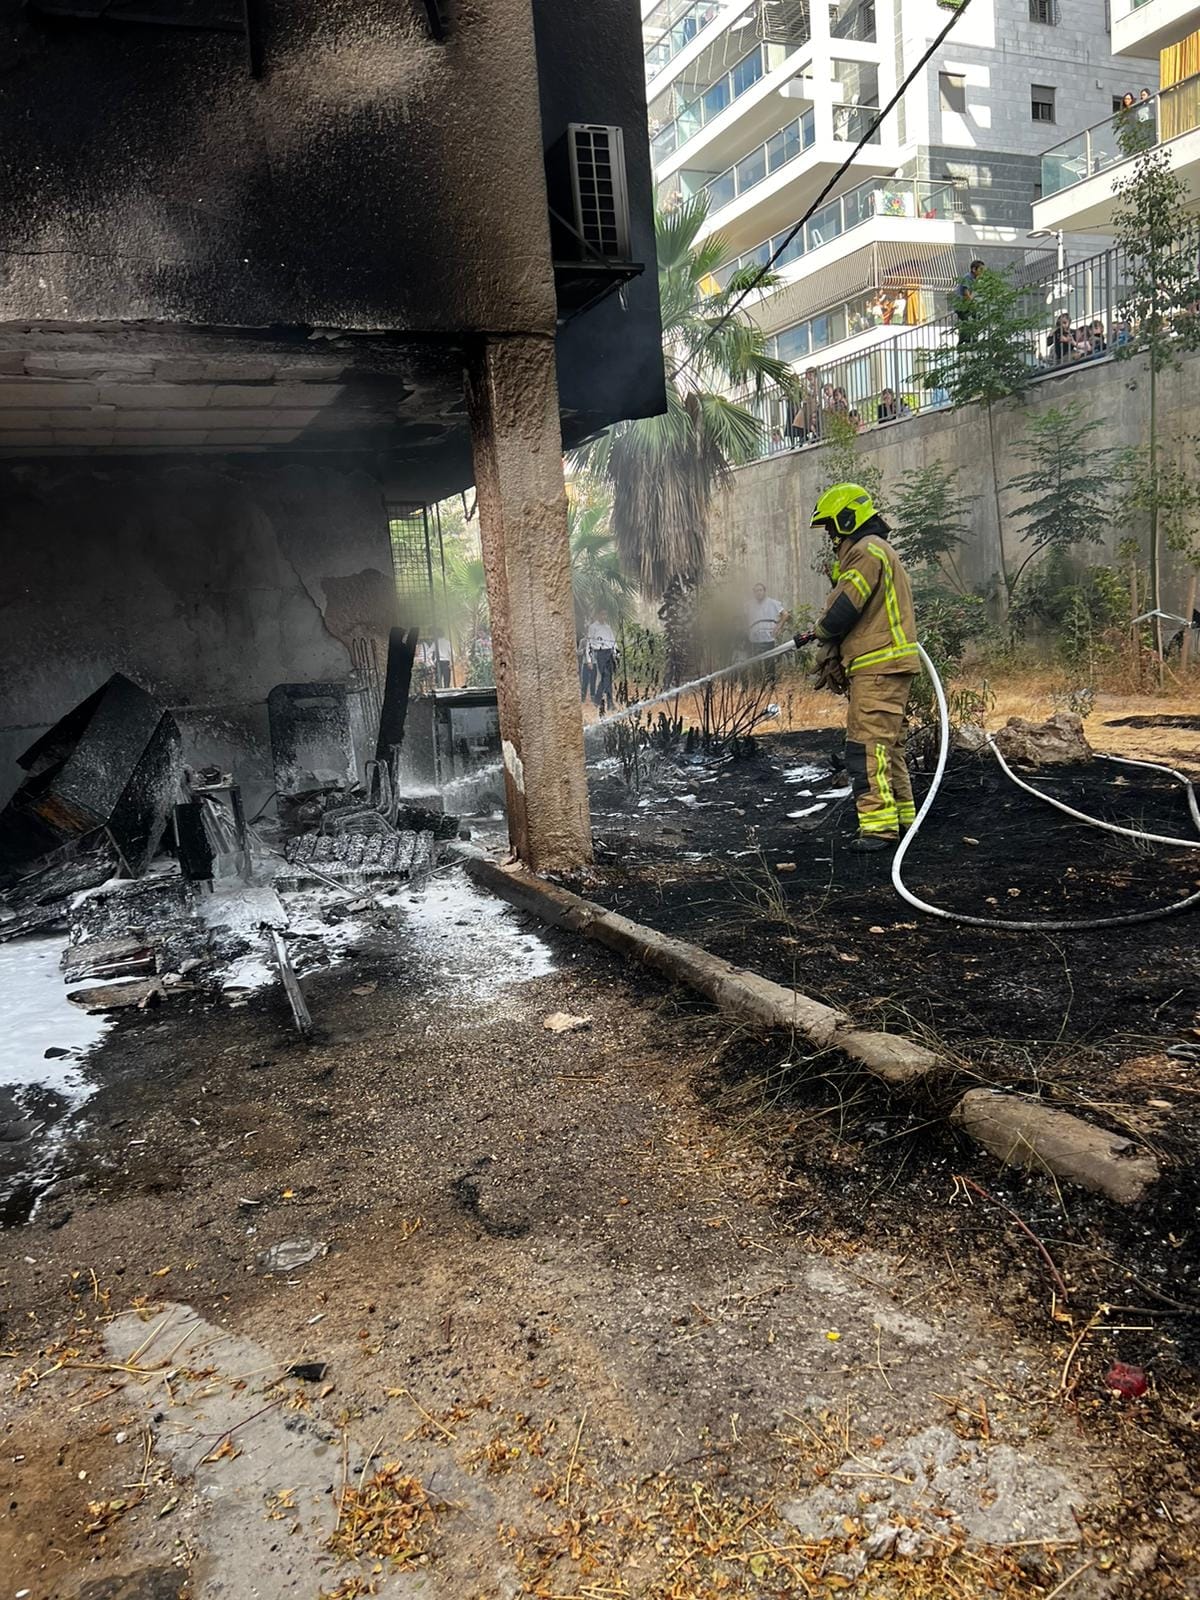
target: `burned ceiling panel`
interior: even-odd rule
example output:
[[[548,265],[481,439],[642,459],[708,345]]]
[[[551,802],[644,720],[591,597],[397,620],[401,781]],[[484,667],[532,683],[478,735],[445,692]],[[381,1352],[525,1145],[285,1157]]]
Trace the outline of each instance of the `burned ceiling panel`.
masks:
[[[222,331],[187,333],[141,329],[80,331],[0,328],[0,457],[86,454],[207,453],[272,450],[371,451],[410,464],[422,483],[417,493],[470,481],[468,428],[462,405],[462,352],[444,343],[413,344],[332,336],[230,335]]]

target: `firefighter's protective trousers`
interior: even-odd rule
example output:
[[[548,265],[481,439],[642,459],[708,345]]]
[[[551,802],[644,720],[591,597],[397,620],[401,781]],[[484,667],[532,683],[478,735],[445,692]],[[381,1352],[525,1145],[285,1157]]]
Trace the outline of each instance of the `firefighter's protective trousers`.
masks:
[[[838,645],[849,688],[846,763],[852,779],[861,833],[892,839],[914,819],[915,811],[904,751],[904,717],[911,686],[919,666],[915,620],[910,583],[898,553],[883,535],[887,525],[875,516],[856,535],[839,542],[834,569],[835,588],[815,631],[818,639]]]
[[[904,717],[914,674],[857,672],[850,676],[845,760],[854,790],[860,833],[895,839],[900,828],[911,824],[916,814],[904,749]]]

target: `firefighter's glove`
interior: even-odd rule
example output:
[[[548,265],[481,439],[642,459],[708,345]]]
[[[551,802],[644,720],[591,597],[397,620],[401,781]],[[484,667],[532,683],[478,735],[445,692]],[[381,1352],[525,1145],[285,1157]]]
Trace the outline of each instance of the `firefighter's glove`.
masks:
[[[827,690],[834,693],[842,694],[846,692],[848,685],[847,675],[842,664],[837,644],[832,642],[821,642],[817,648],[813,684],[815,690]]]

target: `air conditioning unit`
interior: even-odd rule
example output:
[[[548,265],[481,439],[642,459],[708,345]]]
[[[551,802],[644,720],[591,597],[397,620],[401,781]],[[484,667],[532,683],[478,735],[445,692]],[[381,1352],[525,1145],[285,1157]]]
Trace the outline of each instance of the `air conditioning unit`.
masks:
[[[581,313],[644,271],[643,264],[633,262],[630,208],[622,127],[614,125],[570,122],[563,136],[547,151],[546,165],[553,259],[560,322]]]
[[[607,261],[626,262],[630,259],[630,212],[622,127],[613,125],[572,123],[567,126],[564,149],[568,192],[552,195],[552,204],[570,206],[565,219],[571,225],[581,252]]]

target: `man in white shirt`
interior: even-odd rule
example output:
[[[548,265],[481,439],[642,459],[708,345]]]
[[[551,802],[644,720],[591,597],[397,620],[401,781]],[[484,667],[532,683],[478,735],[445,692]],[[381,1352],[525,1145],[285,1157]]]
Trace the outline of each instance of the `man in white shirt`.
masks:
[[[595,620],[588,625],[586,636],[586,653],[592,668],[591,690],[593,701],[602,711],[611,710],[613,671],[617,656],[617,641],[606,612],[601,611]]]
[[[781,602],[768,596],[766,586],[761,583],[754,586],[752,598],[747,604],[747,636],[751,654],[761,654],[773,648],[777,644],[780,625],[787,615],[786,609]]]
[[[779,641],[779,630],[789,615],[781,602],[768,596],[766,586],[761,583],[754,585],[752,597],[747,603],[746,610],[748,655],[753,656],[762,655],[775,647]],[[768,681],[774,682],[774,662],[768,670]],[[753,678],[747,678],[747,686],[753,682]]]

